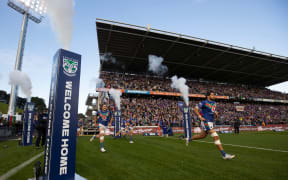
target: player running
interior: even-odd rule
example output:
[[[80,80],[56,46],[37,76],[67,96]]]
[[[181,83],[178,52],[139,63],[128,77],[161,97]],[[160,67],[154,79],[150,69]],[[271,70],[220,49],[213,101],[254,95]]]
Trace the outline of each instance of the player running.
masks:
[[[137,121],[135,113],[130,120],[128,122],[128,126],[130,139],[129,143],[132,143],[130,144],[134,143],[132,139],[133,131],[133,130],[136,125],[136,121]]]
[[[192,136],[192,138],[191,140],[201,139],[206,137],[208,133],[209,134],[210,134],[213,139],[215,144],[221,153],[224,160],[225,159],[232,159],[236,156],[234,155],[226,154],[221,144],[220,139],[217,133],[213,128],[214,114],[217,118],[218,117],[218,113],[216,110],[216,106],[215,97],[214,93],[210,91],[206,95],[207,99],[199,103],[198,106],[196,106],[194,110],[201,122],[201,125],[203,129],[200,134]],[[189,140],[185,142],[188,144],[189,142]],[[199,110],[201,110],[202,116],[199,111]]]
[[[162,136],[164,137],[168,137],[169,122],[170,121],[165,120],[162,122],[162,126],[163,134]]]
[[[121,129],[117,132],[119,133],[116,133],[115,137],[119,136],[121,134],[122,135],[126,135],[128,132],[128,122],[125,120],[123,120],[121,125]]]
[[[106,150],[104,148],[104,137],[105,133],[108,129],[108,123],[110,127],[113,119],[113,117],[111,111],[108,110],[106,104],[103,104],[102,107],[103,108],[99,111],[98,111],[96,116],[98,120],[99,125],[99,129],[100,135],[99,133],[100,144],[101,148],[100,149],[101,152],[105,152]],[[90,142],[92,142],[96,137],[96,135],[95,135],[91,137]]]

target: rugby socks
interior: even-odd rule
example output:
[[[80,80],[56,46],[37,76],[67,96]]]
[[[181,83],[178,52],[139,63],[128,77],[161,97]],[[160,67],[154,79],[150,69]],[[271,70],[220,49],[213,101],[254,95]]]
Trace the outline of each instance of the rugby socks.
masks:
[[[225,154],[224,150],[222,150],[220,151],[223,157],[225,157],[226,153]]]
[[[101,148],[103,148],[104,144],[104,142],[100,143]]]
[[[132,141],[132,136],[130,136],[130,141]]]

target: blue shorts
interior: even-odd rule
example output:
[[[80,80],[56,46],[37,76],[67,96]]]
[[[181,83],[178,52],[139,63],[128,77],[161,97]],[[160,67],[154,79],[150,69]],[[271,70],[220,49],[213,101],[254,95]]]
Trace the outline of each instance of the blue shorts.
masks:
[[[168,134],[168,130],[167,127],[165,128],[163,128],[163,134]]]

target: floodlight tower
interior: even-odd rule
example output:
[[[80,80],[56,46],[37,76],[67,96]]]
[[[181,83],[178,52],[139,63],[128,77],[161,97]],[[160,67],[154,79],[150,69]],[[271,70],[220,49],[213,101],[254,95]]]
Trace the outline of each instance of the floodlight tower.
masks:
[[[8,6],[12,8],[23,15],[23,19],[22,24],[18,46],[17,54],[16,59],[14,70],[22,71],[21,70],[22,66],[22,62],[24,50],[26,35],[28,22],[28,18],[38,24],[40,23],[43,17],[43,14],[45,14],[47,10],[46,3],[45,5],[45,0],[8,0]],[[9,103],[8,114],[13,115],[15,111],[15,107],[16,99],[18,92],[18,86],[16,85],[12,85],[11,90]]]

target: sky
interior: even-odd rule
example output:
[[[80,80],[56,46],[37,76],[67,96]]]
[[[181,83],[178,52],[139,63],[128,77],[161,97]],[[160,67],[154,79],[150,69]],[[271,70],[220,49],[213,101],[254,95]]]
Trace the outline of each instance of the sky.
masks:
[[[99,61],[99,56],[96,29],[96,18],[100,18],[144,26],[150,25],[153,28],[189,35],[239,46],[258,50],[288,57],[288,0],[184,0],[180,1],[166,0],[147,0],[143,1],[127,0],[107,0],[103,1],[97,0],[75,0],[73,23],[74,25],[72,42],[70,50],[82,55],[82,59],[79,102],[79,113],[85,113],[86,109],[85,102],[89,93],[95,92],[95,84],[92,80],[98,77]],[[39,25],[29,20],[23,60],[22,71],[27,73],[30,77],[33,85],[32,96],[44,97],[46,105],[48,102],[52,66],[52,57],[61,46],[54,32],[51,27],[50,19],[46,16]],[[8,84],[9,78],[9,72],[13,71],[15,62],[22,20],[23,16],[14,10],[7,6],[7,0],[0,0],[0,90],[4,90],[10,93],[11,86]],[[284,92],[288,92],[288,80],[287,82],[270,87],[271,89]],[[19,91],[19,96],[24,97],[23,93]]]

